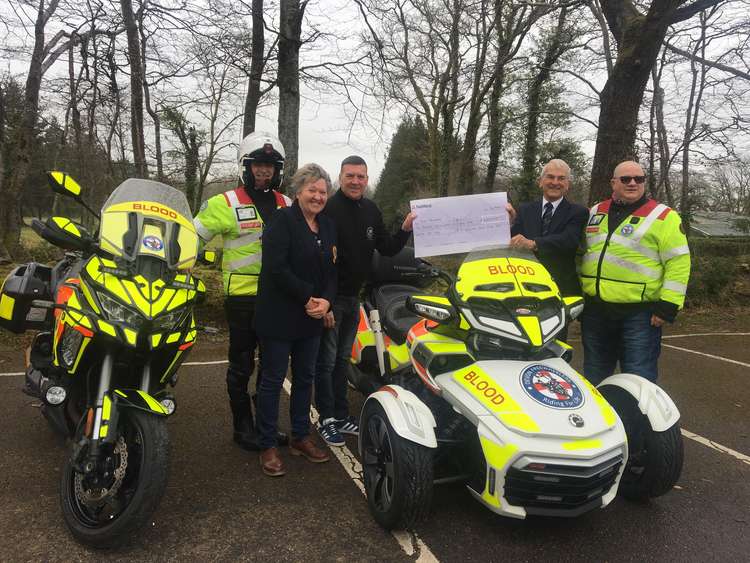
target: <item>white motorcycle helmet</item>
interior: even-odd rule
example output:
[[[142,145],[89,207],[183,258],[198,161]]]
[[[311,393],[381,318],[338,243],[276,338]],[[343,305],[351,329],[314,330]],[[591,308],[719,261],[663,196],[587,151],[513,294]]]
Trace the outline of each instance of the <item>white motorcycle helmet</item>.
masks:
[[[277,138],[266,132],[254,132],[245,137],[241,142],[238,149],[238,171],[239,179],[247,189],[255,189],[255,179],[250,167],[253,162],[269,163],[274,165],[274,174],[269,185],[269,189],[277,189],[281,184],[283,177],[283,171],[285,152],[283,145]]]

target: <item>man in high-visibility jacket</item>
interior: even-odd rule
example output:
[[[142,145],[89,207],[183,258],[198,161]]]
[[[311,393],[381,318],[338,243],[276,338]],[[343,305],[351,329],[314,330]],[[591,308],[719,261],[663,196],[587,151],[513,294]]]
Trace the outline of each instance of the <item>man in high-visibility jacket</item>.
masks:
[[[254,356],[258,341],[253,325],[256,297],[261,264],[261,237],[264,225],[268,223],[276,209],[289,206],[292,200],[275,190],[281,185],[285,152],[280,141],[267,133],[255,132],[244,138],[238,150],[238,163],[240,184],[237,188],[212,197],[204,202],[194,220],[195,228],[203,241],[207,242],[217,235],[221,235],[223,243],[222,267],[225,308],[229,329],[229,363],[226,379],[233,421],[233,439],[243,449],[259,451],[248,387],[248,383],[255,366]],[[279,443],[287,443],[286,437],[281,434]]]
[[[681,219],[677,212],[645,195],[645,173],[637,162],[627,161],[616,166],[611,182],[612,198],[591,207],[585,234],[585,245],[580,274],[586,305],[581,319],[584,350],[584,375],[595,384],[613,374],[618,361],[622,372],[635,373],[654,382],[657,377],[657,365],[660,352],[662,327],[665,322],[673,322],[684,303],[691,263],[688,245]]]

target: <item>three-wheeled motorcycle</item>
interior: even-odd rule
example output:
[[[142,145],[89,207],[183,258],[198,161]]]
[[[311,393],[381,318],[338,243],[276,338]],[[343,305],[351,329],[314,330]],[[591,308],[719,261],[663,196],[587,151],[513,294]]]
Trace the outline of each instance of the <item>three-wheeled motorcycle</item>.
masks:
[[[178,382],[178,369],[196,341],[196,328],[192,307],[205,292],[204,284],[190,273],[198,255],[198,239],[186,198],[180,191],[161,183],[142,179],[128,179],[115,189],[102,208],[97,237],[90,235],[82,225],[60,215],[32,222],[33,230],[48,242],[67,251],[63,259],[52,267],[33,262],[18,267],[5,279],[0,292],[0,326],[19,334],[30,329],[37,331],[29,351],[24,392],[41,400],[41,411],[52,426],[70,440],[70,450],[61,476],[61,504],[64,521],[76,539],[92,547],[109,547],[121,542],[149,520],[164,493],[167,481],[169,446],[166,418],[175,412],[176,400],[169,388]],[[78,183],[62,172],[49,172],[48,177],[52,190],[75,199],[85,206]]]
[[[595,386],[569,365],[573,350],[555,336],[584,309],[581,297],[562,297],[550,274],[532,255],[501,250],[470,253],[462,263],[456,277],[413,258],[407,249],[394,259],[377,258],[373,285],[367,291],[352,352],[351,382],[367,395],[360,418],[359,447],[369,508],[376,521],[386,529],[410,527],[427,513],[435,484],[461,481],[477,500],[496,513],[519,519],[530,515],[574,516],[608,505],[619,492],[629,498],[651,498],[668,492],[679,478],[684,458],[678,408],[659,386],[634,374],[619,373]],[[424,283],[440,279],[448,285],[442,295],[424,294]]]

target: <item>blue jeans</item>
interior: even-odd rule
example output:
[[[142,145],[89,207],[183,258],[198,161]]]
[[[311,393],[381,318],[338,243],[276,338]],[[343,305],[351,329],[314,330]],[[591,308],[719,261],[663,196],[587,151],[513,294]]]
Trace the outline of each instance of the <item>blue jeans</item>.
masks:
[[[349,410],[347,394],[348,388],[346,371],[350,362],[352,346],[356,335],[359,319],[359,302],[356,296],[344,296],[338,295],[335,300],[332,309],[335,320],[334,328],[324,330],[321,339],[316,368],[315,383],[315,401],[320,417],[321,422],[329,418],[344,419],[349,415]]]
[[[262,449],[276,447],[277,427],[280,394],[291,356],[292,382],[290,404],[290,412],[292,439],[299,440],[309,435],[309,416],[312,387],[320,338],[316,336],[290,341],[261,337],[261,344],[263,351],[262,377],[258,392],[257,415],[257,428],[259,435],[259,444]]]
[[[623,318],[613,318],[585,308],[581,318],[581,327],[584,352],[584,376],[595,385],[613,374],[618,361],[621,372],[634,373],[655,383],[658,373],[658,359],[660,355],[662,328],[650,325],[652,313],[648,311],[641,311]]]

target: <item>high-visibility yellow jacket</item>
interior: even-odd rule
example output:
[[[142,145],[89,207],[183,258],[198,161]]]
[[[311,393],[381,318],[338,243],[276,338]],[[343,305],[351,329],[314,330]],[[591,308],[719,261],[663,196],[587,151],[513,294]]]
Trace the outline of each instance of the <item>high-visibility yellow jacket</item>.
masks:
[[[252,199],[243,186],[214,196],[205,201],[193,221],[198,234],[205,243],[217,235],[221,235],[223,240],[222,270],[224,292],[226,296],[253,296],[257,295],[258,277],[260,273],[262,253],[261,248],[261,237],[264,225],[262,218]],[[274,191],[277,208],[290,206],[291,200],[281,193]]]
[[[690,271],[691,260],[687,241],[679,214],[669,207],[654,200],[649,200],[629,215],[611,232],[608,226],[608,213],[612,203],[611,199],[600,203],[591,208],[585,234],[585,250],[581,265],[581,281],[584,294],[608,303],[633,303],[665,301],[674,304],[678,309],[683,307]]]

